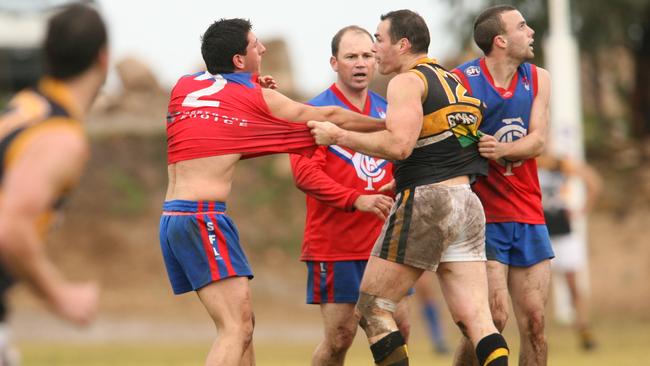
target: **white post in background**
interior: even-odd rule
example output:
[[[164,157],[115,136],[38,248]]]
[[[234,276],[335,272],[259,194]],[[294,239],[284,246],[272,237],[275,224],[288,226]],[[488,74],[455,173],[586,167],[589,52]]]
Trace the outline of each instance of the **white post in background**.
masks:
[[[584,151],[582,121],[582,105],[580,87],[580,73],[579,52],[577,43],[571,32],[569,0],[548,0],[549,8],[549,36],[545,43],[546,57],[546,65],[551,76],[552,85],[551,92],[551,110],[549,135],[551,152],[561,156],[565,156],[580,162],[584,161]],[[563,277],[554,274],[553,279],[554,300],[556,318],[560,321],[569,322],[573,320],[573,314],[567,285]],[[572,219],[572,227],[580,244],[586,252],[586,218]],[[585,199],[584,188],[580,182],[572,182],[571,190],[572,208],[583,207]],[[588,271],[583,271],[579,276],[579,283],[584,290],[588,290]]]

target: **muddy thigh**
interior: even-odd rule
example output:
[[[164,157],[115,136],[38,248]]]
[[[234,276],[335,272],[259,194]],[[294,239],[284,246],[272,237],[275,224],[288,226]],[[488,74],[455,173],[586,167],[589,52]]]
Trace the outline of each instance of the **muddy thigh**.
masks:
[[[455,219],[458,215],[458,205],[445,187],[422,186],[416,189],[413,214],[407,258],[415,261],[433,264],[439,263],[442,253],[447,247],[458,236],[458,229],[454,223]]]

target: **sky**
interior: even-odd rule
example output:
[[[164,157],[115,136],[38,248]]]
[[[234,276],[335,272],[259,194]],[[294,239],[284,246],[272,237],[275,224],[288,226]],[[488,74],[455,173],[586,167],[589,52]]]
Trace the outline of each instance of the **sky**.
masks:
[[[329,64],[331,38],[339,28],[352,24],[359,25],[374,33],[381,14],[404,8],[414,10],[424,17],[430,29],[432,37],[429,55],[441,59],[455,54],[453,42],[455,38],[445,34],[447,6],[442,0],[383,0],[365,1],[359,0],[295,1],[278,0],[274,1],[240,1],[194,0],[174,1],[166,0],[155,2],[131,0],[99,0],[100,8],[108,23],[113,62],[127,56],[134,56],[146,62],[158,76],[162,85],[171,86],[180,76],[197,71],[197,65],[201,65],[200,37],[210,24],[217,19],[238,17],[251,19],[253,30],[260,40],[282,37],[287,41],[294,72],[294,80],[300,93],[311,95],[316,94],[329,86],[335,78]],[[113,74],[109,79],[109,88],[119,84]]]

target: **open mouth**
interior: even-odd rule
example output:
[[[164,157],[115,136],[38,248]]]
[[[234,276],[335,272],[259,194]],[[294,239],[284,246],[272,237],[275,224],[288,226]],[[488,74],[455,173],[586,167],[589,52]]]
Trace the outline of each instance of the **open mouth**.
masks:
[[[367,77],[367,73],[355,73],[354,72],[353,77],[358,78],[363,78]]]

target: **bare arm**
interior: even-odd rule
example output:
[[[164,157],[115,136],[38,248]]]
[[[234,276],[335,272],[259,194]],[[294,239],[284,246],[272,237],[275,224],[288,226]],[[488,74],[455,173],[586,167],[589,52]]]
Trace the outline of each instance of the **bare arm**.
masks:
[[[381,130],[385,128],[385,123],[381,120],[364,115],[339,107],[334,106],[316,107],[301,103],[296,102],[276,91],[271,89],[262,89],[263,96],[272,114],[277,117],[291,121],[304,122],[311,120],[325,121],[329,121],[345,129],[364,132]]]
[[[81,136],[68,130],[57,129],[34,138],[8,170],[3,181],[2,198],[0,205],[0,260],[13,276],[28,283],[37,295],[45,300],[54,312],[66,319],[79,324],[86,324],[94,315],[97,303],[98,292],[95,285],[87,284],[72,284],[66,281],[46,254],[43,241],[36,225],[38,218],[48,211],[63,186],[68,182],[78,177],[87,158],[87,144]]]
[[[423,115],[421,101],[421,97],[424,91],[424,86],[420,78],[411,73],[403,73],[393,78],[389,84],[387,94],[388,107],[387,111],[386,130],[369,133],[363,133],[347,131],[328,123],[312,121],[308,123],[318,144],[325,145],[335,144],[345,146],[368,155],[393,160],[403,160],[411,154],[421,130]]]
[[[483,157],[494,160],[502,158],[512,161],[519,161],[534,158],[540,155],[544,149],[546,138],[546,134],[549,117],[550,85],[550,77],[548,72],[544,69],[538,67],[538,92],[533,102],[531,110],[530,122],[527,135],[513,142],[505,143],[497,141],[493,136],[485,135],[480,139],[479,146],[479,151]]]

